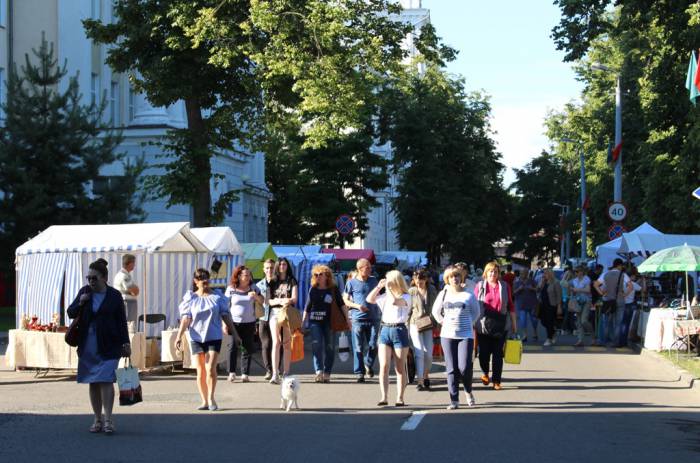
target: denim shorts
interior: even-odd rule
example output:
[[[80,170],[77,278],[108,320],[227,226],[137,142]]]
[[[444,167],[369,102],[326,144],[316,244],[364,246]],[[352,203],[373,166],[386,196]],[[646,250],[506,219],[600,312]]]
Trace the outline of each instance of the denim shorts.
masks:
[[[379,344],[392,346],[396,349],[409,347],[410,343],[408,331],[406,325],[392,326],[386,326],[382,325],[378,340]]]
[[[197,354],[210,352],[214,351],[219,353],[221,349],[222,341],[221,339],[217,340],[214,340],[202,342],[194,341],[190,341],[190,348],[192,355]]]

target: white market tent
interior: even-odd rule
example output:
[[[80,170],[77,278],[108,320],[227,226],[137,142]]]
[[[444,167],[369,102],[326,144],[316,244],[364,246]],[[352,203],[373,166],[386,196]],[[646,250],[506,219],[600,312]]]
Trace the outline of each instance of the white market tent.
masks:
[[[174,326],[178,317],[178,305],[185,291],[191,288],[192,274],[197,267],[207,268],[213,254],[191,231],[187,222],[171,223],[120,224],[116,225],[76,225],[52,226],[16,249],[17,297],[17,323],[22,315],[38,315],[42,323],[50,322],[52,314],[70,305],[80,288],[84,285],[89,263],[101,257],[108,261],[109,283],[121,266],[121,257],[128,252],[136,256],[136,267],[132,274],[141,291],[137,300],[139,314],[152,313],[166,313],[166,326]]]
[[[203,228],[192,228],[190,231],[215,255],[212,257],[222,264],[218,271],[212,274],[212,283],[215,285],[227,285],[235,267],[244,263],[244,254],[240,244],[232,230],[228,227],[205,227]]]
[[[319,254],[322,248],[322,245],[288,245],[282,244],[276,245],[276,244],[272,246],[275,253],[278,257],[286,257],[288,258],[298,256],[304,258],[308,256]]]
[[[392,262],[394,257],[398,260],[398,266],[399,270],[412,269],[419,267],[425,267],[428,265],[427,252],[421,251],[385,251],[377,254],[377,260],[379,264],[380,261],[388,263],[388,262]]]
[[[693,246],[700,246],[700,235],[651,234],[630,234],[626,233],[622,235],[622,240],[619,251],[620,253],[638,256],[646,259],[656,252],[665,249],[673,247],[682,246],[685,244]]]
[[[611,266],[615,258],[621,257],[619,253],[623,241],[623,237],[619,237],[606,243],[596,247],[597,262],[602,265],[606,269]],[[634,236],[639,234],[650,235],[663,236],[663,233],[658,230],[646,222],[630,232],[623,235]],[[645,259],[641,257],[631,259],[635,264],[639,264]]]

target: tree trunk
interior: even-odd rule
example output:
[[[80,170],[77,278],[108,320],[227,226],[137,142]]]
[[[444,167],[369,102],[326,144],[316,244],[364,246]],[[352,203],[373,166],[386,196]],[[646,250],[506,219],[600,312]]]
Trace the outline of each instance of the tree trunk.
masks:
[[[193,156],[192,161],[196,168],[197,175],[191,180],[195,183],[196,192],[192,198],[193,218],[192,227],[205,227],[210,225],[211,199],[210,183],[211,173],[211,164],[208,149],[207,136],[199,102],[194,99],[186,99],[185,103],[188,121],[188,128],[191,136]]]

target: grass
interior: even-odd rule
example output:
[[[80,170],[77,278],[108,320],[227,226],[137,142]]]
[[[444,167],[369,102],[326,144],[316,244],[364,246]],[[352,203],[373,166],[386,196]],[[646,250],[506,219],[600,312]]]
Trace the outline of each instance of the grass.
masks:
[[[668,351],[662,351],[660,354],[677,366],[687,371],[695,378],[700,378],[700,357],[695,353],[688,354],[684,352]]]
[[[0,307],[0,332],[9,330],[15,328],[15,307]]]

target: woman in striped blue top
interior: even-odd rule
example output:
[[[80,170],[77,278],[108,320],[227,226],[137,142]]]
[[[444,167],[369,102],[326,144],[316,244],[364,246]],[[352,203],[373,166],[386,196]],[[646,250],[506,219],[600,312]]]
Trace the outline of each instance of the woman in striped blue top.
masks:
[[[444,272],[445,287],[437,297],[432,308],[432,315],[442,326],[440,334],[442,347],[445,359],[450,404],[446,409],[451,410],[457,409],[459,404],[459,384],[460,378],[465,389],[467,404],[471,407],[475,405],[475,401],[472,391],[472,381],[473,367],[472,354],[474,347],[474,339],[473,326],[480,314],[479,304],[475,296],[461,287],[462,275],[460,269],[450,266]]]

